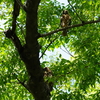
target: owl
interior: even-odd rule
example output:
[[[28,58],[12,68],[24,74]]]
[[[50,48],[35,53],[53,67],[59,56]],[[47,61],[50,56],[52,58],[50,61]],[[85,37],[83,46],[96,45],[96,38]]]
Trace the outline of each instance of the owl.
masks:
[[[71,25],[71,19],[70,15],[69,15],[67,10],[63,10],[63,11],[60,22],[61,27],[63,28],[67,27]],[[67,29],[65,29],[64,31],[63,29],[62,35],[65,36],[67,35]]]

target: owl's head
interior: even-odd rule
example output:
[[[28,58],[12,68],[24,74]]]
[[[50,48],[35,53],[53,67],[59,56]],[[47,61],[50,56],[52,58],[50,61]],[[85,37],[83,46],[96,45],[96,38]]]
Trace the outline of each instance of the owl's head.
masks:
[[[68,11],[67,10],[63,10],[63,14],[68,14]]]

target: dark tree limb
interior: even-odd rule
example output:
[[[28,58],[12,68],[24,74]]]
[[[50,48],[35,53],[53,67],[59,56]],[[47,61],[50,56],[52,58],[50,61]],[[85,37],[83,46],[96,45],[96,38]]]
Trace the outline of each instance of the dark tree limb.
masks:
[[[17,0],[14,0],[13,15],[12,28],[12,32],[14,33],[16,29],[16,22],[18,15],[19,17],[20,8],[19,4],[15,1]]]
[[[8,30],[4,32],[6,37],[10,39],[11,39],[18,51],[20,54],[22,52],[22,48],[23,48],[19,39],[15,33],[13,33],[13,31],[9,29]]]
[[[19,53],[21,53],[22,47],[21,43],[19,39],[16,34],[15,29],[16,31],[16,22],[18,15],[19,17],[20,8],[19,4],[15,1],[17,0],[14,0],[13,14],[12,28],[12,29],[9,28],[8,30],[4,32],[6,37],[12,40],[12,41],[17,49]]]
[[[19,39],[15,33],[13,36],[13,38],[11,38],[12,41],[17,49],[19,53],[21,53],[23,48]]]
[[[40,37],[45,37],[51,35],[60,31],[62,31],[66,29],[71,29],[71,28],[83,26],[89,24],[96,23],[100,22],[100,18],[99,20],[95,20],[89,21],[79,24],[73,25],[63,28],[58,29],[45,34],[40,34]]]

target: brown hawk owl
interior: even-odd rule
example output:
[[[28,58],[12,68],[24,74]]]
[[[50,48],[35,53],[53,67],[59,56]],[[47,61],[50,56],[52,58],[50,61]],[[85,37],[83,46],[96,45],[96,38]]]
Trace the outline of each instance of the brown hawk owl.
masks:
[[[69,15],[67,10],[64,10],[61,17],[61,21],[60,24],[62,28],[66,27],[70,25],[71,25],[71,17]],[[63,31],[62,35],[65,36],[67,35],[67,30],[66,29],[64,30]]]

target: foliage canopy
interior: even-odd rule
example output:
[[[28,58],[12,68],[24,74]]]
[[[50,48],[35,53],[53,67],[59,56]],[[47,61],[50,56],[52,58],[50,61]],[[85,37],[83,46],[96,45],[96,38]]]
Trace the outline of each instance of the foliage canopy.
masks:
[[[46,67],[50,67],[53,73],[53,78],[49,81],[53,81],[54,85],[53,90],[51,93],[51,96],[52,100],[100,100],[100,46],[100,23],[92,23],[94,24],[90,24],[78,27],[75,27],[68,30],[68,36],[64,37],[61,34],[61,32],[56,33],[49,36],[39,38],[38,41],[39,43],[42,47],[40,51],[40,56],[46,49],[46,47],[48,51],[53,51],[56,49],[54,48],[59,48],[63,46],[63,48],[67,49],[74,55],[69,59],[64,59],[60,53],[57,57],[52,56],[49,61],[45,59],[48,55],[49,54],[45,54],[41,59],[42,59],[40,63],[43,68]],[[10,39],[8,39],[4,36],[3,31],[6,30],[11,27],[12,21],[13,2],[10,0],[1,0],[0,3],[0,9],[2,9],[0,12],[0,18],[1,22],[5,22],[0,27],[0,81],[0,100],[30,100],[33,98],[29,92],[18,82],[18,79],[22,81],[28,80],[28,74],[24,64],[21,60],[17,51]],[[66,6],[62,4],[61,4],[55,0],[54,1],[48,0],[41,0],[41,1],[38,8],[38,32],[41,34],[47,33],[51,31],[56,30],[59,26],[61,13],[63,9],[67,9],[69,12],[72,19],[72,25],[78,24],[82,21],[86,21],[96,20],[100,19],[100,0],[67,0],[71,3]],[[25,45],[26,28],[25,29],[26,17],[25,19],[26,14],[23,9],[20,9],[20,14],[17,19],[17,28],[16,30],[17,34],[21,41],[22,45]],[[27,0],[22,0],[23,4]],[[51,43],[52,42],[55,38],[55,41]]]

